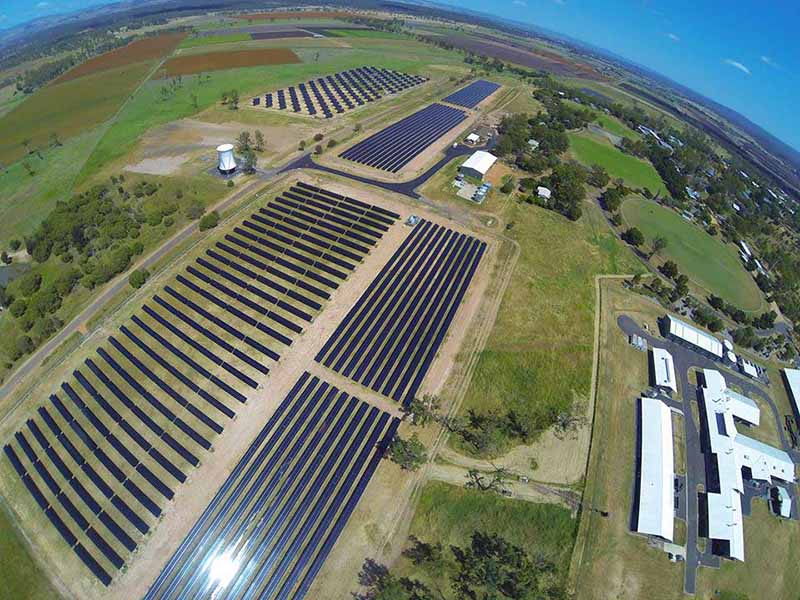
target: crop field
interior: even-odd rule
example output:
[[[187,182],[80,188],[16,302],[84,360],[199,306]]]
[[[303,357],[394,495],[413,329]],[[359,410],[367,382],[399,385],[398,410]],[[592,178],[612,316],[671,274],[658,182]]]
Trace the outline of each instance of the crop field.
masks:
[[[674,260],[682,272],[686,273],[691,280],[709,292],[719,295],[735,305],[747,311],[759,310],[763,303],[761,292],[748,272],[744,269],[737,252],[732,246],[724,244],[697,226],[688,222],[674,211],[639,197],[632,197],[625,200],[622,206],[622,214],[626,222],[639,228],[648,240],[660,235],[666,239],[668,244],[663,253],[664,257]]]
[[[247,41],[253,39],[250,33],[229,33],[231,34],[209,35],[184,38],[178,47],[181,49],[192,48],[200,46]]]
[[[605,168],[611,177],[624,179],[627,185],[634,188],[647,188],[653,193],[669,195],[659,175],[649,162],[625,154],[606,141],[601,141],[580,133],[568,133],[570,149],[578,161],[588,166],[597,164]]]
[[[49,521],[62,540],[54,545],[62,555],[72,551],[103,585],[108,585],[156,522],[177,488],[207,455],[215,440],[307,324],[313,320],[333,292],[380,239],[384,230],[361,216],[373,210],[369,204],[299,183],[235,226],[151,298],[116,332],[109,336],[35,412],[4,448],[6,481],[13,481],[11,495],[26,507],[24,512],[40,522]],[[384,217],[391,225],[397,215],[384,212]]]
[[[334,111],[339,114],[374,101],[381,99],[383,95],[392,95],[425,82],[427,78],[386,69],[364,66],[319,78],[265,94],[263,105],[266,109],[287,110],[312,116],[322,113],[324,118],[332,118]],[[260,96],[252,99],[252,106],[262,106]]]
[[[241,50],[188,55],[174,57],[166,61],[159,73],[163,77],[173,77],[179,75],[187,75],[207,72],[265,65],[276,65],[293,64],[302,62],[292,50],[284,48],[268,48],[253,50]]]
[[[0,120],[0,162],[9,163],[23,157],[27,152],[24,142],[28,139],[30,149],[49,145],[51,133],[55,133],[63,140],[88,130],[110,118],[130,94],[146,76],[151,66],[146,63],[138,63],[124,68],[93,74],[55,86],[49,86],[39,90]]]
[[[317,361],[375,391],[408,405],[415,396],[450,326],[487,245],[480,240],[422,220],[416,227],[370,285],[317,355]]]
[[[344,11],[318,11],[311,10],[307,11],[277,11],[261,13],[256,13],[241,15],[242,19],[249,21],[280,20],[296,20],[319,19],[328,19],[347,18],[352,17],[352,14]]]
[[[147,599],[214,596],[221,590],[232,597],[255,598],[303,598],[357,504],[399,425],[398,419],[308,374],[304,373],[267,423],[148,592]],[[231,573],[226,582],[219,579],[220,560]]]
[[[466,113],[462,110],[436,103],[424,108],[357,143],[339,155],[343,158],[392,173],[396,173],[448,131],[466,119]]]
[[[154,36],[134,41],[127,45],[105,53],[90,59],[66,72],[54,81],[51,85],[55,85],[85,76],[101,72],[120,68],[141,62],[146,62],[159,59],[171,53],[181,42],[186,35],[182,33],[172,33]]]

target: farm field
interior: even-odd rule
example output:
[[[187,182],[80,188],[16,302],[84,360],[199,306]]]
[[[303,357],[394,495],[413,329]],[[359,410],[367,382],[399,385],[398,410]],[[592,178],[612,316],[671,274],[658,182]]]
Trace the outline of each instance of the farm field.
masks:
[[[634,188],[647,188],[653,193],[667,195],[667,191],[657,172],[649,162],[625,154],[606,141],[602,141],[584,133],[568,133],[571,151],[578,161],[588,166],[597,164],[605,168],[611,177],[624,179],[627,185]]]
[[[630,197],[624,201],[621,209],[624,220],[630,225],[638,227],[649,241],[660,235],[667,239],[667,248],[663,251],[664,257],[675,261],[681,271],[687,274],[692,281],[710,293],[716,294],[746,311],[756,311],[762,309],[764,304],[761,292],[750,275],[742,265],[736,249],[712,237],[696,225],[688,222],[676,212],[640,197]]]
[[[179,56],[167,60],[159,71],[159,77],[174,77],[180,75],[189,75],[214,71],[266,65],[298,64],[300,60],[294,52],[288,49],[274,48],[259,50],[241,50]]]
[[[231,33],[222,35],[212,35],[189,37],[185,38],[178,46],[179,49],[184,49],[210,45],[248,41],[253,37],[248,33]]]
[[[595,306],[594,276],[601,274],[632,273],[642,270],[633,255],[609,229],[598,208],[586,202],[582,219],[575,224],[550,211],[513,202],[503,213],[503,220],[515,223],[507,235],[519,243],[520,253],[513,277],[503,297],[495,325],[482,351],[461,409],[461,415],[472,409],[482,413],[493,411],[502,415],[514,409],[535,432],[550,424],[549,415],[569,408],[575,400],[585,408],[588,399],[591,374],[592,331]],[[498,434],[488,454],[495,456],[503,454],[519,442]],[[472,447],[458,447],[452,436],[449,441],[464,453],[473,453]]]
[[[597,117],[596,122],[604,129],[615,135],[635,140],[641,137],[639,133],[631,129],[614,117],[597,113]]]
[[[409,532],[424,542],[442,544],[444,556],[448,556],[451,545],[467,545],[473,530],[499,535],[508,541],[523,548],[532,556],[540,556],[554,563],[562,578],[566,577],[577,523],[568,510],[559,506],[506,499],[492,493],[471,490],[441,482],[427,482],[422,489]],[[441,569],[416,567],[406,557],[402,557],[392,567],[397,575],[408,576],[419,579],[432,589],[440,591],[444,599],[457,600],[447,580],[441,576]]]
[[[151,67],[149,63],[138,63],[130,66],[85,76],[79,79],[41,89],[0,119],[0,162],[9,163],[23,157],[27,151],[23,143],[28,139],[30,148],[45,147],[49,144],[51,134],[56,133],[62,141],[88,130],[110,118],[147,75]]]
[[[64,82],[73,80],[84,76],[120,68],[141,62],[153,61],[169,54],[174,50],[186,35],[182,33],[172,33],[159,35],[134,41],[127,45],[90,59],[67,71],[54,81],[51,85],[57,85]]]

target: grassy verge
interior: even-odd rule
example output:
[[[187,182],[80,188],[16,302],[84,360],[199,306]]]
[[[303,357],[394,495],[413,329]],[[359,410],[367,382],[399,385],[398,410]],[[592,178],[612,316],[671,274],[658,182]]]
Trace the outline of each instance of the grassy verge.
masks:
[[[754,311],[764,308],[762,294],[750,275],[744,268],[733,246],[724,244],[697,226],[688,222],[674,211],[639,197],[630,197],[623,202],[622,214],[627,224],[641,230],[647,240],[652,240],[657,236],[663,236],[667,241],[667,248],[662,252],[664,259],[673,259],[681,271],[700,287],[723,298],[746,311]]]

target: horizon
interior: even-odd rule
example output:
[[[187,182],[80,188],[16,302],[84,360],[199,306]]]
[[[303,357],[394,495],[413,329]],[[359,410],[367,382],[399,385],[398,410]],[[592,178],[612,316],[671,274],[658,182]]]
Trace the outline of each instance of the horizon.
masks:
[[[667,7],[648,0],[599,0],[583,6],[579,0],[504,0],[495,4],[491,13],[477,0],[438,0],[445,6],[467,9],[497,18],[512,20],[548,30],[598,48],[653,71],[738,113],[800,153],[800,120],[795,119],[792,98],[800,92],[800,80],[795,74],[800,72],[800,44],[781,25],[800,17],[800,8],[781,2],[765,11],[755,0],[746,0],[733,6],[720,0],[711,0],[699,5],[680,0]],[[98,0],[87,5],[77,0],[43,0],[34,5],[14,0],[0,10],[0,32],[43,17],[66,16],[87,8],[114,4],[120,0]],[[746,21],[749,28],[745,36],[734,26]]]

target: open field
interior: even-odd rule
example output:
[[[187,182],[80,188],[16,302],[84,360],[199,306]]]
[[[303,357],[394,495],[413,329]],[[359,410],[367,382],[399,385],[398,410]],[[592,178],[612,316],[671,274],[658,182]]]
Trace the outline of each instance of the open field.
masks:
[[[27,154],[23,142],[29,140],[29,148],[46,147],[49,143],[51,134],[56,133],[62,141],[88,130],[113,116],[124,101],[146,76],[151,67],[148,63],[140,63],[126,67],[85,76],[79,79],[41,89],[0,119],[0,162],[9,163]]]
[[[340,11],[302,10],[296,11],[273,11],[261,13],[253,13],[240,15],[240,18],[246,21],[298,20],[313,19],[332,19],[353,17],[352,13]]]
[[[148,37],[134,41],[127,45],[92,58],[69,70],[56,79],[51,85],[55,85],[85,76],[101,72],[120,68],[141,62],[146,62],[161,58],[172,52],[186,35],[182,33],[173,33]]]
[[[3,567],[0,571],[0,587],[3,591],[4,596],[21,600],[37,600],[43,598],[54,598],[58,597],[56,590],[52,588],[46,575],[34,561],[27,549],[24,542],[7,512],[4,505],[0,510],[0,555],[3,561]]]
[[[763,308],[764,304],[761,293],[751,276],[744,268],[734,247],[723,243],[700,228],[682,218],[677,212],[635,195],[625,200],[621,209],[623,217],[629,226],[637,226],[648,241],[661,234],[668,244],[662,255],[675,261],[682,272],[686,273],[691,280],[708,292],[716,294],[746,311],[755,311]]]
[[[300,60],[294,52],[288,49],[278,48],[259,50],[243,50],[179,56],[167,60],[159,71],[159,77],[174,77],[180,75],[188,75],[207,72],[266,65],[298,64]]]
[[[467,545],[473,531],[497,534],[512,543],[521,546],[530,556],[541,556],[553,562],[562,574],[566,575],[577,523],[571,516],[569,510],[559,506],[503,498],[490,492],[481,492],[441,482],[427,482],[422,489],[409,532],[425,542],[442,544],[445,556],[449,554],[450,545]],[[438,572],[415,567],[407,558],[401,557],[391,568],[396,574],[410,576],[429,584],[432,590],[440,590],[444,599],[456,599],[446,579]]]
[[[252,36],[248,33],[230,33],[232,34],[216,35],[212,35],[192,37],[185,38],[178,47],[183,49],[216,44],[238,42],[251,40]]]
[[[646,321],[654,331],[657,317],[663,313],[659,307],[640,296],[626,291],[618,281],[602,281],[601,289],[600,361],[591,454],[587,480],[584,492],[584,505],[611,513],[605,518],[595,511],[583,510],[573,561],[573,573],[578,599],[595,600],[654,598],[682,598],[683,580],[682,563],[671,563],[665,553],[649,546],[646,538],[629,532],[636,438],[635,430],[636,398],[648,384],[648,355],[632,348],[616,323],[617,317],[624,312],[641,323]]]
[[[618,119],[612,116],[598,113],[596,121],[602,128],[617,136],[623,137],[627,137],[634,140],[639,139],[641,135],[627,126]]]
[[[471,408],[481,413],[495,411],[500,414],[515,410],[534,426],[549,422],[548,414],[570,408],[574,401],[585,409],[588,400],[592,358],[591,354],[595,303],[594,276],[598,274],[631,273],[641,269],[628,249],[617,240],[597,208],[587,202],[584,206],[584,216],[575,224],[550,211],[514,202],[503,213],[503,221],[515,224],[507,235],[519,243],[520,255],[511,283],[505,293],[494,328],[481,355],[462,407],[462,414]],[[499,438],[496,442],[500,453],[510,448],[511,440]]]
[[[627,185],[634,188],[647,188],[653,193],[668,194],[666,189],[658,174],[650,163],[632,156],[623,153],[608,142],[590,136],[584,133],[567,133],[570,144],[570,150],[578,161],[588,166],[597,164],[605,168],[611,177],[624,179]]]

